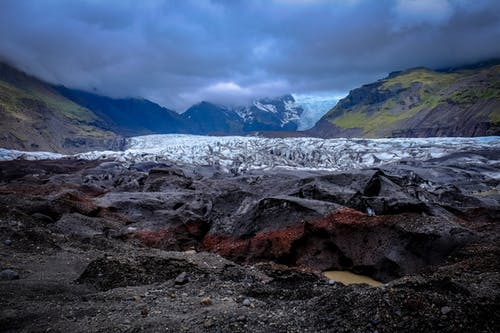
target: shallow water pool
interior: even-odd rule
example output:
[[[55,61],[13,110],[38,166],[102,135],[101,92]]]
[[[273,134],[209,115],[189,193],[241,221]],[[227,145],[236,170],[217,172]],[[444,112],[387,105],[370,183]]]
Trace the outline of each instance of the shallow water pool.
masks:
[[[323,274],[328,278],[334,281],[339,282],[345,285],[356,284],[360,284],[364,283],[374,287],[378,287],[382,285],[382,283],[373,279],[370,277],[353,273],[348,271],[325,271]]]

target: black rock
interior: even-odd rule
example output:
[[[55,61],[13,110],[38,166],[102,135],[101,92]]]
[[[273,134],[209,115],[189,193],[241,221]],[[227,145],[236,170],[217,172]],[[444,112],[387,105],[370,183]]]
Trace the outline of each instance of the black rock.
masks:
[[[190,277],[188,276],[186,272],[182,272],[175,278],[174,283],[174,284],[179,285],[183,285],[189,282],[190,281]]]
[[[15,280],[19,279],[19,275],[16,271],[9,269],[5,269],[0,272],[0,280]]]
[[[446,315],[452,311],[452,310],[449,306],[445,306],[441,308],[441,313],[444,315]]]

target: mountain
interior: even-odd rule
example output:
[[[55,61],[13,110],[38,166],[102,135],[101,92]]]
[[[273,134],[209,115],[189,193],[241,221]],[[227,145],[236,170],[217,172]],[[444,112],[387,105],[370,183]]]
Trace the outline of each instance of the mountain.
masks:
[[[238,134],[242,133],[244,124],[242,118],[233,110],[227,107],[207,102],[201,102],[190,107],[187,111],[182,114],[183,119],[190,124],[190,134]]]
[[[302,107],[297,104],[292,95],[285,95],[279,97],[256,100],[249,106],[244,106],[234,107],[217,105],[209,102],[202,102],[191,107],[187,111],[182,114],[183,119],[190,124],[190,133],[195,134],[242,134],[251,132],[280,131],[296,131],[298,127],[298,122],[303,111]]]
[[[4,63],[0,63],[0,147],[5,147],[26,150],[39,150],[67,152],[76,152],[105,147],[117,149],[120,145],[120,139],[110,128],[106,122],[90,110],[67,99],[49,84],[26,74]]]
[[[133,98],[116,99],[62,86],[55,86],[27,74],[5,63],[0,63],[0,147],[24,150],[41,150],[66,153],[97,149],[119,149],[123,143],[122,137],[135,136],[147,134],[178,133],[203,134],[243,134],[255,131],[295,131],[302,111],[290,94],[276,98],[268,98],[253,102],[251,106],[235,107],[227,107],[204,102],[192,106],[182,115],[145,99]]]
[[[417,68],[391,73],[388,77],[353,90],[332,109],[320,119],[307,134],[323,137],[409,137],[472,136],[500,135],[500,62],[491,62],[482,65],[436,71],[425,68]]]
[[[448,68],[441,70],[418,68],[392,73],[386,78],[353,90],[320,119],[312,129],[305,131],[297,131],[308,114],[292,95],[257,100],[248,106],[230,107],[204,102],[194,105],[181,115],[145,99],[129,98],[117,99],[46,83],[4,63],[0,63],[0,147],[24,150],[40,150],[69,153],[99,149],[118,149],[123,147],[123,137],[150,134],[179,133],[194,134],[242,134],[258,132],[267,137],[309,136],[330,137],[411,137],[500,135],[500,62],[496,61],[459,68]]]
[[[259,131],[293,131],[297,130],[300,118],[303,112],[303,108],[297,104],[293,96],[291,94],[273,98],[264,98],[253,102],[252,105],[244,107],[236,108],[235,111],[244,120],[244,126],[243,130],[246,132]]]
[[[54,88],[62,95],[68,99],[92,111],[106,122],[114,132],[124,136],[132,136],[157,133],[186,133],[190,132],[190,125],[176,112],[163,107],[146,99],[130,98],[116,99],[83,91],[71,89],[61,86]]]

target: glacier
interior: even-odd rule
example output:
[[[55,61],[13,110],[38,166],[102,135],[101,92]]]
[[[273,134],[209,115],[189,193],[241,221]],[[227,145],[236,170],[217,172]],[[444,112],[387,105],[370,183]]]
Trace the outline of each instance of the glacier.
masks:
[[[294,169],[340,171],[358,168],[374,167],[378,165],[404,160],[425,160],[442,157],[447,154],[480,150],[489,150],[500,151],[500,137],[452,138],[405,138],[371,139],[324,139],[307,137],[297,138],[268,138],[245,136],[205,136],[170,134],[133,137],[127,139],[125,151],[93,151],[72,155],[66,155],[44,152],[23,152],[12,150],[0,149],[0,160],[25,159],[31,160],[68,158],[77,159],[109,159],[125,163],[131,163],[141,161],[150,161],[213,167],[222,172],[239,174],[254,170],[285,169]],[[484,163],[500,163],[500,153],[498,159],[489,160]],[[477,162],[464,159],[464,165]],[[499,179],[500,175],[492,175]]]
[[[302,107],[304,111],[301,116],[298,123],[298,130],[306,130],[312,128],[320,118],[336,105],[337,102],[347,94],[336,94],[330,93],[328,94],[317,94],[313,95],[301,94],[292,94],[293,98],[295,99],[296,103]]]

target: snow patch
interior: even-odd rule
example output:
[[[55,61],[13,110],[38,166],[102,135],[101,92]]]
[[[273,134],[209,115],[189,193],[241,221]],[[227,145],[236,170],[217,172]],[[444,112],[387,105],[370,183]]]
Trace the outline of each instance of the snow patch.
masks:
[[[254,101],[254,106],[261,110],[265,112],[277,113],[278,112],[276,106],[271,104],[264,104],[259,101]]]

